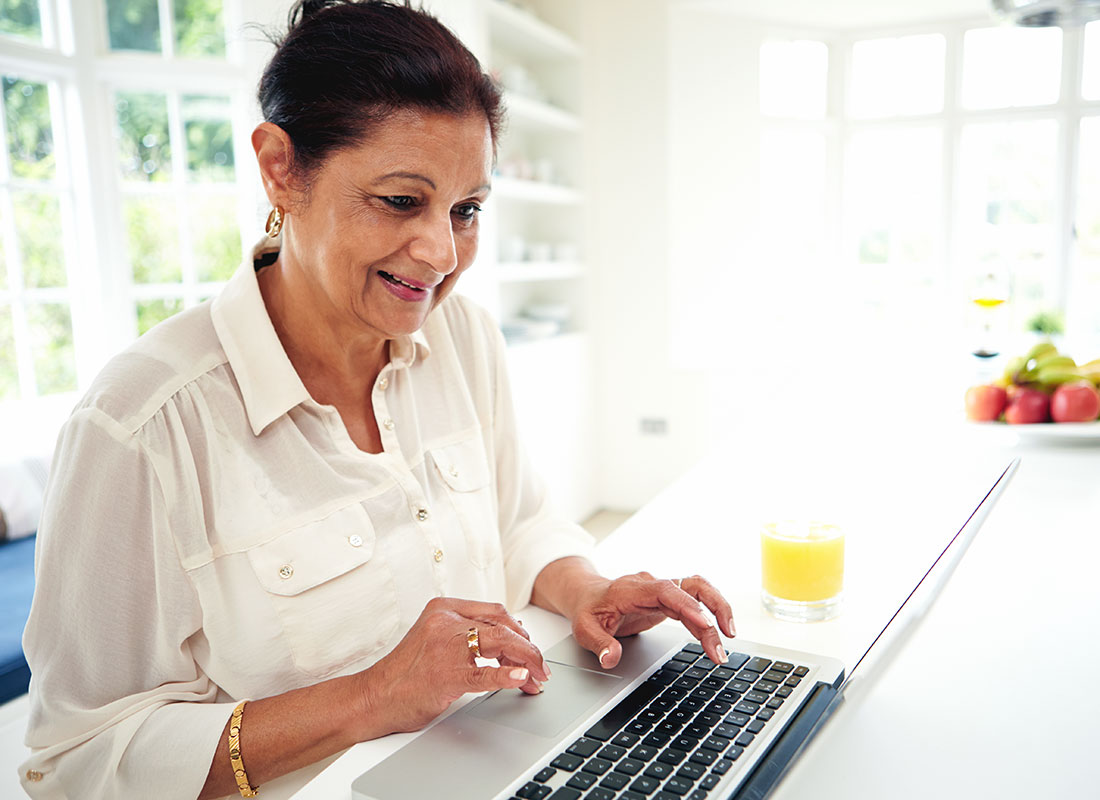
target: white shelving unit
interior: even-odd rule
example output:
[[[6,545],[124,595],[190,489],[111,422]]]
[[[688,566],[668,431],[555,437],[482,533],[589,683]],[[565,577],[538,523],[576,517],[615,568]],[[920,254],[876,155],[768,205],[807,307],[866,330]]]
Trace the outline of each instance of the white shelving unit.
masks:
[[[578,521],[595,511],[591,379],[591,349],[587,331],[584,195],[581,16],[581,0],[431,0],[432,9],[459,34],[504,89],[507,121],[500,140],[492,197],[483,214],[481,247],[476,267],[464,276],[459,288],[492,310],[510,340],[509,359],[514,397],[526,449],[546,481],[557,506]],[[520,333],[526,312],[544,315],[549,308],[564,315],[557,333],[533,339]]]

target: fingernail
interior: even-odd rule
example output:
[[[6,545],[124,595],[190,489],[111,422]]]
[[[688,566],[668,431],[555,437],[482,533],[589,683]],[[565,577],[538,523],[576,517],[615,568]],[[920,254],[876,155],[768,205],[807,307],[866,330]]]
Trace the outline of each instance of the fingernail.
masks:
[[[734,624],[733,617],[731,616],[727,618],[726,626],[729,631],[731,636],[736,636],[736,630]]]
[[[720,663],[726,664],[729,661],[728,656],[722,645],[718,645],[718,654],[720,658]]]
[[[604,659],[610,652],[610,648],[605,648],[599,653],[598,659],[602,667],[604,664]]]
[[[548,664],[544,661],[542,667],[544,673],[548,679],[552,677],[552,673],[550,669]]]
[[[508,675],[514,680],[527,680],[529,676],[529,670],[525,668],[513,668]]]
[[[540,694],[544,692],[544,689],[542,684],[538,682],[536,682],[536,686],[537,690]]]

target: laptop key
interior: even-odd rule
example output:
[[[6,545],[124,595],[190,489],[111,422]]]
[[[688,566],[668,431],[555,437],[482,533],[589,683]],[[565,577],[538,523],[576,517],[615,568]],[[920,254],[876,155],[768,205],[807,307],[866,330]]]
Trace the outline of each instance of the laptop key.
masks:
[[[775,692],[778,687],[777,683],[771,681],[767,681],[762,679],[755,684],[754,689],[755,691],[767,694]]]
[[[691,665],[682,661],[673,660],[666,663],[661,669],[677,673],[681,673],[688,669]]]
[[[744,701],[751,702],[749,703],[764,704],[768,699],[768,695],[762,692],[756,691],[751,691],[744,696]]]
[[[723,723],[739,727],[743,727],[750,719],[749,715],[735,711],[726,716]]]
[[[769,669],[773,661],[760,657],[756,657],[751,659],[745,664],[744,669],[750,670],[757,673],[762,673]]]
[[[761,732],[765,725],[765,720],[754,719],[744,728],[749,732],[755,734]]]
[[[681,652],[692,653],[698,655],[702,655],[704,651],[703,647],[697,643],[692,642],[687,644],[682,648]]]
[[[606,775],[600,782],[600,786],[613,791],[618,791],[628,784],[630,779],[629,777],[620,773],[612,772]]]
[[[704,657],[699,659],[695,664],[695,667],[709,671],[719,666],[708,657]]]
[[[648,766],[643,774],[648,777],[653,778],[659,781],[672,775],[673,771],[673,766],[658,760],[653,762]]]
[[[734,744],[727,749],[725,756],[726,760],[735,761],[744,753],[744,747]]]
[[[667,781],[662,788],[665,792],[678,796],[682,796],[692,790],[694,782],[682,779],[674,776]]]
[[[657,788],[660,782],[654,779],[643,775],[638,777],[631,785],[631,789],[642,794],[647,795],[652,794]]]
[[[740,701],[734,708],[735,711],[749,715],[753,715],[760,709],[760,705],[749,701]]]
[[[627,732],[622,732],[617,735],[611,740],[611,744],[623,747],[633,747],[640,739],[639,735]]]
[[[712,772],[704,778],[700,785],[703,788],[708,790],[713,788],[720,782],[720,774],[716,774]]]
[[[670,741],[672,737],[671,734],[658,731],[653,731],[646,736],[642,741],[643,744],[659,748],[662,747]]]
[[[697,659],[699,654],[690,653],[690,652],[681,651],[673,656],[672,660],[690,664],[694,663]],[[701,648],[700,653],[701,655]]]
[[[582,737],[574,742],[567,750],[568,753],[579,756],[583,758],[587,758],[597,752],[603,744],[599,741]]]
[[[740,732],[740,726],[736,726],[731,724],[724,723],[717,726],[713,731],[713,735],[730,739],[735,738]]]
[[[793,675],[801,677],[806,675],[809,671],[807,667],[803,666],[797,666],[793,671]]]
[[[732,709],[732,703],[721,700],[713,700],[705,709],[705,713],[712,713],[722,717]]]
[[[632,776],[641,771],[645,765],[643,762],[632,758],[627,758],[622,760],[614,766],[614,771],[625,775]]]
[[[718,758],[718,754],[713,751],[701,749],[694,752],[690,758],[690,762],[704,766],[711,766]]]
[[[567,753],[562,753],[551,762],[551,766],[556,768],[565,770],[571,772],[577,769],[583,763],[584,759],[580,757]]]
[[[721,776],[726,774],[732,766],[733,764],[731,760],[724,758],[718,760],[712,767],[711,774]]]
[[[779,709],[782,705],[785,699],[781,697],[774,697],[767,702],[766,707],[770,709]]]
[[[630,758],[643,762],[648,761],[655,757],[660,750],[656,747],[646,745],[639,745],[630,752]]]
[[[545,767],[534,776],[532,780],[539,783],[544,783],[554,776],[556,774],[557,770],[551,767]]]
[[[581,796],[581,791],[569,787],[563,786],[551,795],[547,800],[578,800]]]
[[[637,687],[585,733],[586,737],[597,739],[603,742],[607,741],[653,699],[661,692],[661,687],[649,682],[644,682]]]
[[[681,765],[676,773],[677,777],[695,782],[705,774],[705,767],[690,761]]]
[[[624,756],[627,752],[625,748],[617,745],[612,745],[610,744],[605,746],[598,752],[598,756],[611,762],[616,761]]]
[[[585,800],[614,800],[615,792],[601,787],[596,787],[585,796]]]
[[[611,768],[612,762],[598,757],[589,759],[587,763],[582,767],[582,771],[588,773],[598,776],[602,775]]]
[[[528,782],[516,792],[516,796],[525,800],[541,800],[552,792],[552,788],[538,783]]]
[[[668,748],[657,756],[657,761],[673,765],[679,764],[687,755],[686,751],[674,748]]]
[[[737,745],[744,747],[750,745],[755,738],[755,734],[749,732],[741,733],[736,740],[734,740]]]
[[[577,772],[567,781],[566,786],[576,789],[586,790],[592,787],[599,778],[597,776],[583,772]]]
[[[790,663],[786,662],[777,661],[772,665],[772,669],[784,673],[790,673],[794,669],[794,665]]]
[[[757,713],[756,718],[766,721],[770,720],[774,716],[775,712],[773,709],[762,709]]]

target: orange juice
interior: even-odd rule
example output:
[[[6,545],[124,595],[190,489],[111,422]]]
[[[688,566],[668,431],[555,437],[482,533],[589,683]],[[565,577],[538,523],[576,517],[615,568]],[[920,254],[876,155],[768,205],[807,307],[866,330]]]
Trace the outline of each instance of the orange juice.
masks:
[[[804,620],[826,619],[838,613],[843,586],[844,564],[844,534],[838,526],[820,522],[791,522],[768,523],[761,531],[762,583],[764,605],[779,618]]]

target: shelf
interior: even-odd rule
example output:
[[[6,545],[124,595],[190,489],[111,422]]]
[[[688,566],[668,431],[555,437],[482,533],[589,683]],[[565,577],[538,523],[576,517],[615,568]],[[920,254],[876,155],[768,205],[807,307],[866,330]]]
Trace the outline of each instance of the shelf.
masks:
[[[549,204],[564,205],[575,205],[580,203],[582,199],[582,193],[571,187],[526,180],[496,176],[493,183],[493,190],[495,195],[501,198]]]
[[[506,343],[510,352],[515,353],[522,350],[537,351],[553,350],[565,347],[573,347],[582,346],[587,340],[585,332],[567,330],[561,333],[547,337],[507,341]]]
[[[584,267],[578,262],[569,262],[523,261],[521,262],[501,262],[497,264],[497,276],[500,281],[513,283],[570,279],[581,275]]]
[[[510,50],[515,50],[534,58],[574,58],[580,56],[580,47],[572,38],[528,12],[515,7],[501,0],[493,0],[487,4],[490,35],[494,38],[506,43],[505,47]]]
[[[507,91],[504,98],[509,122],[520,128],[542,127],[571,132],[580,131],[581,125],[579,117],[572,113],[552,105]]]

